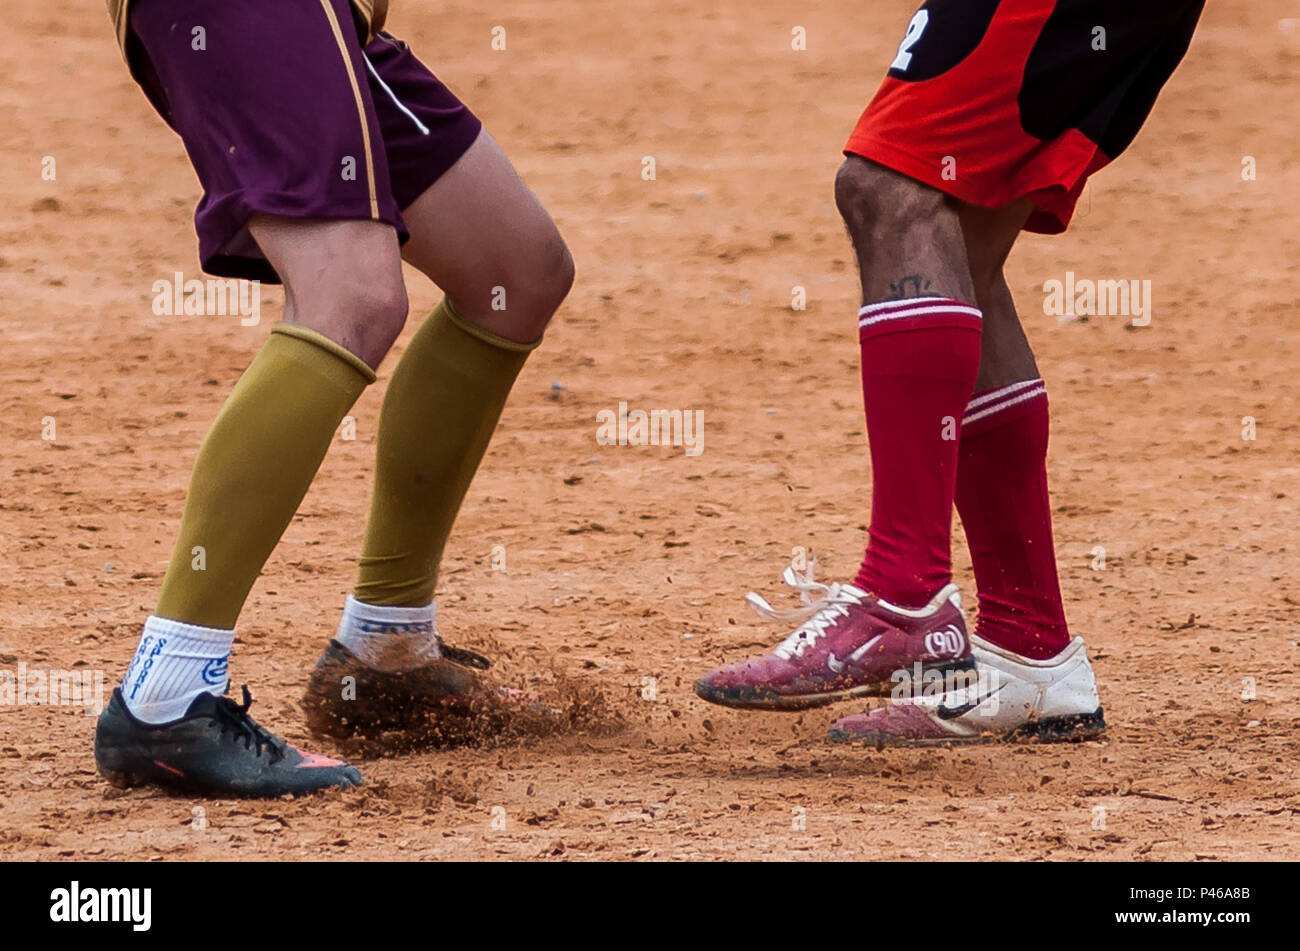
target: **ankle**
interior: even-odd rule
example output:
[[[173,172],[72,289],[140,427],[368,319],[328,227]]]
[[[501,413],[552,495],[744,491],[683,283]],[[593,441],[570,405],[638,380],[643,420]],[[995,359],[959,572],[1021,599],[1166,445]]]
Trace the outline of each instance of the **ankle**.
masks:
[[[344,610],[335,639],[346,648],[364,665],[383,672],[394,673],[416,669],[441,658],[442,654],[436,623],[436,603],[413,606],[393,606],[368,604],[350,595],[346,598]]]
[[[139,645],[122,681],[121,690],[124,704],[135,719],[154,724],[173,721],[183,716],[195,698],[206,692],[220,697],[226,690],[228,660],[234,637],[234,630],[204,627],[154,615],[146,620]]]
[[[928,606],[941,591],[952,582],[950,575],[925,579],[905,576],[901,573],[884,571],[868,557],[862,564],[853,581],[854,585],[882,600],[909,610],[919,610]]]

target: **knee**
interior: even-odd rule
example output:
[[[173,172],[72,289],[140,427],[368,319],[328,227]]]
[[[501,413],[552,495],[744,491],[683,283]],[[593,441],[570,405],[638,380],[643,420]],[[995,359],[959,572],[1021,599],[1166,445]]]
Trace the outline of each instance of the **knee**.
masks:
[[[936,223],[944,213],[947,199],[942,192],[883,166],[856,156],[849,156],[841,166],[836,176],[835,193],[837,207],[855,241],[860,237],[867,240],[882,238],[890,232]]]
[[[474,302],[455,300],[456,304],[465,316],[489,330],[514,341],[529,344],[542,336],[551,318],[568,295],[575,278],[575,266],[571,253],[557,230],[552,227],[548,233],[530,242],[525,251],[514,256],[505,270],[505,275],[490,291],[484,306],[474,306]]]
[[[517,312],[519,335],[534,339],[541,335],[547,324],[569,293],[575,279],[575,266],[571,253],[557,229],[552,226],[549,233],[539,238],[534,245],[534,252],[521,261],[521,266],[512,279],[522,299],[522,305]]]
[[[343,345],[373,367],[377,367],[402,331],[408,314],[409,304],[404,283],[400,280],[384,282],[353,280],[337,289],[331,300],[332,321],[342,327]]]
[[[549,320],[569,294],[575,280],[576,270],[572,254],[556,229],[543,244],[541,263],[536,276],[539,289],[538,300],[539,311],[545,312],[545,320]]]

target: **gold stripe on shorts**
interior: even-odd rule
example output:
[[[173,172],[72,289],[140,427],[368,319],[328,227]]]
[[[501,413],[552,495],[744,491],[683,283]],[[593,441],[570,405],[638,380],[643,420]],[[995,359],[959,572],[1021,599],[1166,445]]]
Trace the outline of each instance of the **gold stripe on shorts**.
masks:
[[[352,88],[361,126],[365,156],[372,219],[380,218],[377,196],[377,189],[371,141],[363,97],[348,52],[345,40],[337,18],[328,0],[319,0],[328,19],[345,66],[348,77]]]

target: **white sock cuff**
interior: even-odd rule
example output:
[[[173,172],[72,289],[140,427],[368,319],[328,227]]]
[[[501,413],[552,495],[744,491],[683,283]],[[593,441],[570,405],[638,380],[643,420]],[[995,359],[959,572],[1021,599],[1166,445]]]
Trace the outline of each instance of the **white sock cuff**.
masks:
[[[441,643],[436,629],[436,604],[412,607],[369,605],[350,595],[346,599],[343,613],[335,639],[364,664],[374,669],[391,672],[417,669],[441,658]]]
[[[428,630],[436,632],[436,601],[424,606],[392,606],[372,605],[358,600],[350,593],[345,600],[343,616],[340,621],[338,632],[353,631],[366,634],[403,633],[418,630],[426,625]],[[386,626],[397,627],[398,631],[384,630]]]
[[[140,642],[123,678],[121,689],[124,702],[134,716],[148,723],[171,722],[183,716],[193,700],[205,691],[220,697],[228,685],[227,661],[235,635],[234,629],[209,628],[151,615],[146,621]]]
[[[224,656],[229,653],[235,636],[234,629],[223,629],[200,626],[153,615],[146,618],[143,634],[158,637],[183,639],[198,653],[208,653],[202,648],[210,648],[213,656]]]

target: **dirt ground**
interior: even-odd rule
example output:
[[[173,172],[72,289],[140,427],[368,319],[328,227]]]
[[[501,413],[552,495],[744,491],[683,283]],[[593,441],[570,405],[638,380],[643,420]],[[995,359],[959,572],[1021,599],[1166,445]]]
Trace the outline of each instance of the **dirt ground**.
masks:
[[[689,686],[702,670],[773,644],[785,633],[750,615],[740,599],[749,588],[785,599],[778,575],[798,545],[816,552],[821,577],[851,576],[862,551],[870,480],[857,372],[857,280],[830,191],[841,143],[895,52],[913,1],[822,3],[795,16],[778,0],[582,2],[397,3],[390,23],[481,115],[559,222],[579,265],[577,288],[523,374],[454,533],[439,592],[444,637],[495,654],[505,677],[543,692],[574,681],[608,698],[603,722],[556,738],[362,761],[367,788],[294,802],[197,801],[148,790],[114,791],[93,772],[93,718],[63,706],[0,706],[0,856],[25,859],[631,859],[1263,859],[1300,858],[1298,541],[1300,169],[1294,125],[1300,58],[1300,7],[1282,0],[1213,2],[1188,55],[1129,154],[1094,179],[1068,236],[1024,238],[1009,273],[1055,407],[1051,456],[1057,541],[1071,627],[1089,641],[1111,730],[1094,743],[879,752],[829,746],[824,728],[852,705],[798,715],[733,713],[697,701]],[[278,289],[265,289],[263,320],[153,315],[153,281],[200,276],[191,217],[198,189],[181,147],[124,73],[100,0],[14,5],[0,39],[0,163],[0,668],[103,670],[106,691],[120,678],[156,596],[200,438],[277,315]],[[375,427],[389,360],[355,411],[356,439],[340,439],[244,612],[231,676],[251,686],[263,721],[307,744],[297,699],[351,581],[367,502]],[[1143,329],[1118,316],[1065,321],[1043,313],[1043,283],[1066,275],[1151,280],[1154,314]],[[704,450],[597,445],[595,414],[619,404],[704,411]],[[439,293],[412,272],[410,332]],[[971,570],[958,533],[957,577],[973,605]],[[794,286],[807,288],[807,310],[790,309]],[[496,25],[507,27],[507,50],[490,49]],[[791,50],[793,27],[806,27],[807,50]],[[657,180],[642,180],[644,157],[654,156]]]

